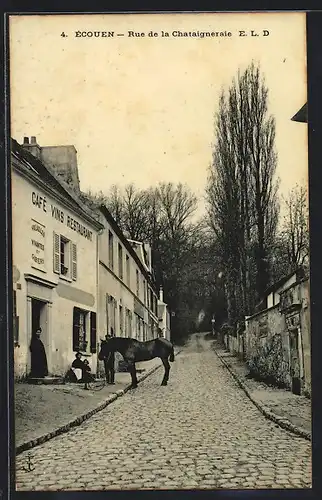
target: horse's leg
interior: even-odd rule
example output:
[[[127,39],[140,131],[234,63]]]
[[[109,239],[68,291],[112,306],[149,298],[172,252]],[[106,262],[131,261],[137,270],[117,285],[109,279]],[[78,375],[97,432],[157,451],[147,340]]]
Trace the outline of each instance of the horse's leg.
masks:
[[[162,362],[164,366],[165,370],[164,376],[161,384],[162,386],[166,386],[169,378],[170,364],[168,360],[168,358],[161,358]]]
[[[132,381],[131,388],[137,388],[138,384],[136,373],[136,371],[135,362],[128,362],[129,372],[130,372]]]

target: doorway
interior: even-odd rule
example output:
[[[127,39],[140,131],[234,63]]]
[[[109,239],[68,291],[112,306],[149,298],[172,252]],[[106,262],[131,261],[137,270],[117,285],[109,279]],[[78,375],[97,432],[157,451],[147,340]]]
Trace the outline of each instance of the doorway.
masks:
[[[44,325],[42,320],[44,315],[44,310],[46,306],[46,302],[41,301],[37,299],[32,298],[31,302],[32,306],[32,333],[34,334],[39,327],[43,330]]]
[[[48,329],[48,306],[47,302],[39,300],[40,299],[31,298],[31,322],[32,332],[32,337],[40,327],[41,331],[40,339],[43,345],[47,364],[48,350],[49,346]],[[31,373],[38,373],[39,369],[38,363],[40,362],[39,355],[31,355],[31,362],[30,366],[31,370]]]
[[[298,328],[294,329],[289,331],[290,348],[290,370],[291,378],[292,392],[297,395],[301,395],[301,371],[299,349],[299,335]]]

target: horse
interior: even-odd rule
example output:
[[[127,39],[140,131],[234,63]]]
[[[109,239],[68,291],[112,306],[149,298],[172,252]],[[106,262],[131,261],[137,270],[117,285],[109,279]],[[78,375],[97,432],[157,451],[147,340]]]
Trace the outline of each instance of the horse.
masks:
[[[169,377],[170,365],[168,359],[172,362],[174,361],[174,349],[171,342],[164,338],[158,338],[144,342],[128,337],[113,337],[107,340],[101,340],[101,348],[98,357],[99,360],[103,360],[108,356],[109,352],[118,352],[122,355],[124,360],[128,365],[128,369],[132,379],[131,388],[132,389],[136,388],[138,384],[135,364],[136,362],[147,361],[159,357],[164,365],[165,371],[161,385],[166,387]]]

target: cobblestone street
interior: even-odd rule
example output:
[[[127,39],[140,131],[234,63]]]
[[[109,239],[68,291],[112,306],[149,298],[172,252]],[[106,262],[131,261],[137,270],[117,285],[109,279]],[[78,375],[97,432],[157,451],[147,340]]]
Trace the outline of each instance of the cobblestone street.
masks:
[[[311,446],[309,442],[286,431],[264,417],[238,386],[217,357],[210,349],[210,344],[196,336],[191,344],[182,351],[171,365],[169,384],[166,388],[160,386],[164,368],[158,370],[139,385],[138,389],[128,393],[78,427],[31,450],[31,460],[34,470],[28,473],[22,469],[27,466],[28,451],[17,456],[17,490],[44,490],[165,489],[212,489],[221,488],[228,489],[307,488],[311,486]]]

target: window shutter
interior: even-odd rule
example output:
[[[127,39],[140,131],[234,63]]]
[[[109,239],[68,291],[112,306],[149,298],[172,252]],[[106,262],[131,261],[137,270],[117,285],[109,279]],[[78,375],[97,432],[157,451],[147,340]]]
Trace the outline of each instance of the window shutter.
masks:
[[[90,352],[92,353],[96,353],[97,344],[96,333],[96,314],[95,312],[91,312],[90,315]]]
[[[53,235],[54,241],[53,248],[54,252],[53,263],[53,268],[54,272],[60,274],[60,235],[54,232]]]
[[[72,262],[71,263],[71,267],[72,271],[71,272],[71,276],[74,281],[77,279],[77,247],[75,243],[71,243],[71,258]]]
[[[80,350],[79,341],[79,329],[80,315],[80,311],[76,308],[74,306],[73,313],[73,350],[74,352]]]

